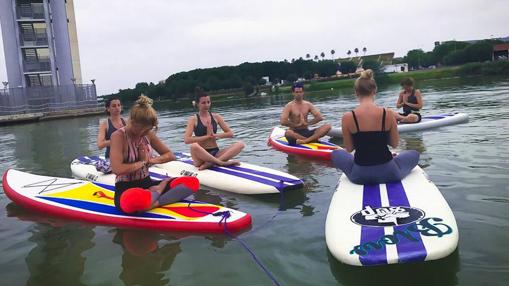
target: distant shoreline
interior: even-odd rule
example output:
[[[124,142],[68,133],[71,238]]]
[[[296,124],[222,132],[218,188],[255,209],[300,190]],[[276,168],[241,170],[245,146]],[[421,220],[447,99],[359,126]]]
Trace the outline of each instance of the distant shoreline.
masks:
[[[0,126],[3,126],[17,124],[37,122],[50,120],[71,118],[88,116],[104,114],[104,108],[100,107],[95,108],[91,108],[70,110],[53,112],[45,112],[27,113],[11,115],[0,116]]]

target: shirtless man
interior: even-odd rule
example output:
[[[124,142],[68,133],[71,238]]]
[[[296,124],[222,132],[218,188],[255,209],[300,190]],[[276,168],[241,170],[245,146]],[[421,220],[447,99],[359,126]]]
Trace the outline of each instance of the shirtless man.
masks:
[[[314,105],[307,101],[303,100],[304,94],[304,88],[302,83],[295,83],[292,87],[292,91],[294,99],[285,106],[281,115],[280,121],[281,125],[289,127],[285,134],[286,137],[290,145],[300,144],[304,144],[316,141],[327,134],[331,128],[331,124],[324,124],[317,128],[309,130],[308,126],[313,126],[324,119],[318,109]],[[310,112],[314,116],[313,120],[308,121],[308,116]]]

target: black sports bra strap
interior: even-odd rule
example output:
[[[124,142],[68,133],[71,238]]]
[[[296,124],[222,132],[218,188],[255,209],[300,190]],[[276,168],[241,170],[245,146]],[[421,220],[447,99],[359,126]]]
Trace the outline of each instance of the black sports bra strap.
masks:
[[[351,111],[353,116],[353,117],[357,130],[357,132],[360,132],[360,130],[356,116],[353,110]]]
[[[383,109],[382,124],[382,129],[380,130],[385,131],[385,125],[386,111],[384,107]]]

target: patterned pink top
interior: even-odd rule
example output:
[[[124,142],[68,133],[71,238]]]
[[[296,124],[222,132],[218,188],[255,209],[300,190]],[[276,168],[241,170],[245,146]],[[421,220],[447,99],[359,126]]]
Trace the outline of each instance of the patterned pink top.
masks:
[[[132,163],[140,161],[138,147],[142,145],[148,146],[149,154],[152,154],[152,149],[150,143],[146,135],[142,137],[135,142],[130,138],[125,130],[125,127],[117,129],[124,134],[125,141],[124,146],[128,145],[127,146],[127,152],[123,151],[123,163]],[[146,164],[144,167],[135,171],[131,173],[121,175],[117,175],[116,182],[127,182],[144,179],[149,175],[148,167]]]

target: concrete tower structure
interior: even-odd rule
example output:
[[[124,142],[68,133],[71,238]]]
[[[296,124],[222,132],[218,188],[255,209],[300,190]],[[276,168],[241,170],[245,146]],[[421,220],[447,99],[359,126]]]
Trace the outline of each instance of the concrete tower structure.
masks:
[[[73,4],[73,0],[0,0],[0,21],[4,44],[4,49],[9,86],[13,88],[21,87],[25,88],[29,87],[70,85],[82,83],[77,35]]]

